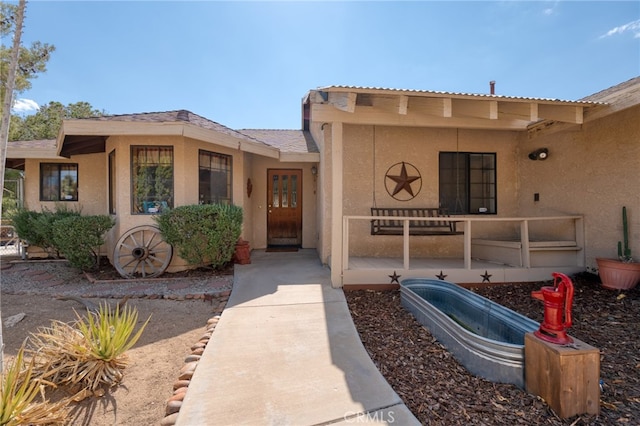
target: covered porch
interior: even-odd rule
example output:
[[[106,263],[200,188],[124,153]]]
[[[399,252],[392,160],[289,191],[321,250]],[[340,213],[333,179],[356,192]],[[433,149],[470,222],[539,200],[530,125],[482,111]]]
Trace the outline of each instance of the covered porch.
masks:
[[[584,230],[584,218],[579,215],[532,217],[454,217],[442,220],[454,221],[463,234],[443,237],[456,239],[459,247],[459,257],[438,257],[437,250],[428,248],[425,255],[425,246],[436,244],[435,237],[410,235],[410,222],[430,219],[408,218],[403,219],[403,235],[380,237],[397,239],[401,245],[396,250],[379,255],[363,255],[354,243],[359,237],[351,230],[364,222],[368,223],[382,217],[348,215],[343,217],[342,254],[341,259],[332,259],[332,275],[339,275],[338,279],[344,288],[353,289],[366,287],[385,288],[397,286],[402,279],[419,277],[436,278],[463,284],[488,284],[512,282],[524,282],[550,280],[552,271],[573,274],[585,271]],[[337,264],[341,270],[334,270]]]
[[[595,113],[609,106],[601,102],[498,96],[491,85],[491,94],[475,94],[341,86],[331,86],[312,91],[305,101],[311,120],[310,129],[320,148],[321,168],[318,174],[323,183],[318,220],[328,226],[319,226],[319,250],[321,257],[331,268],[332,286],[337,287],[368,286],[397,286],[402,279],[416,277],[435,277],[459,283],[493,283],[549,280],[553,271],[572,274],[586,270],[592,257],[585,241],[584,204],[570,201],[565,146],[560,143],[566,132],[573,138],[584,137],[584,125]],[[410,224],[435,219],[414,217],[405,219],[404,229],[397,225],[385,228],[372,226],[376,211],[434,211],[443,209],[437,220],[455,222],[455,229],[422,230],[422,235]]]

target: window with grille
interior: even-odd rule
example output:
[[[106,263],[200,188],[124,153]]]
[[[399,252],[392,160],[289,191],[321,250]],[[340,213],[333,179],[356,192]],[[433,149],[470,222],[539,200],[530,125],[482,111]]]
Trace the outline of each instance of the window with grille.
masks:
[[[446,152],[440,152],[439,157],[439,190],[440,206],[448,209],[450,214],[497,214],[496,185],[496,153],[488,153]]]
[[[154,214],[173,207],[173,181],[174,177],[173,158],[173,146],[132,146],[132,152],[132,214]]]
[[[199,152],[199,204],[206,204],[218,203],[222,204],[232,204],[232,156],[201,150]]]

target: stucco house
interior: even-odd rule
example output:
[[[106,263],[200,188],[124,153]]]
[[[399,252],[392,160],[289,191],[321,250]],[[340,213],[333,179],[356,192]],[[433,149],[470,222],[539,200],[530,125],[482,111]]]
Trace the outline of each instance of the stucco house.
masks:
[[[553,271],[572,273],[594,269],[596,257],[615,257],[616,244],[621,238],[620,208],[627,205],[630,221],[632,249],[640,250],[640,76],[578,101],[443,92],[340,86],[323,87],[311,91],[303,98],[301,130],[234,130],[185,110],[64,121],[56,141],[10,142],[6,166],[24,169],[25,207],[36,210],[62,202],[81,207],[84,214],[113,214],[117,225],[108,233],[105,253],[115,265],[131,254],[131,238],[148,231],[152,215],[179,205],[215,202],[232,203],[244,209],[243,237],[255,249],[284,246],[316,249],[321,261],[329,266],[334,287],[388,286],[408,277],[438,277],[459,283],[547,280]],[[167,271],[178,270],[185,264],[175,255],[167,261]]]

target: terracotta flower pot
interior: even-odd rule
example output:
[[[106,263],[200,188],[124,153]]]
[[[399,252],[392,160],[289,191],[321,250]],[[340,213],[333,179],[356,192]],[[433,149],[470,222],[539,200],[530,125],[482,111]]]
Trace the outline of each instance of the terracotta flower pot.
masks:
[[[599,272],[603,287],[615,290],[628,290],[634,288],[640,281],[640,263],[636,262],[626,263],[620,261],[616,259],[596,258],[598,266]]]
[[[232,259],[234,263],[243,265],[251,263],[250,254],[250,247],[249,242],[242,239],[239,239],[235,246],[235,250],[234,255]]]

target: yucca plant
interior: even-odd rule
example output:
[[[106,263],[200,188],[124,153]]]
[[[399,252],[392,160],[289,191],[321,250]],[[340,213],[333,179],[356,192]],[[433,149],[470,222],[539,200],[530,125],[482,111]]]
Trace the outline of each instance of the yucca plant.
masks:
[[[85,382],[94,382],[90,389],[95,389],[101,382],[112,386],[120,382],[122,378],[122,371],[128,363],[126,353],[139,339],[150,319],[150,316],[134,335],[134,330],[138,320],[137,310],[126,305],[121,309],[118,304],[114,310],[106,303],[101,305],[97,315],[88,314],[84,319],[79,316],[76,325],[87,344],[91,360],[87,364]]]
[[[65,386],[80,386],[82,390],[97,392],[101,385],[116,386],[122,379],[124,370],[128,364],[127,351],[137,342],[151,317],[134,333],[138,318],[137,309],[126,306],[122,309],[118,306],[114,309],[104,302],[96,314],[88,313],[85,318],[76,313],[78,319],[73,323],[69,324],[57,321],[53,321],[50,327],[40,329],[38,333],[32,335],[31,342],[36,360],[37,377],[49,383]]]
[[[24,356],[25,348],[21,347],[16,357],[2,374],[0,401],[0,425],[4,426],[23,425],[64,425],[68,416],[68,407],[69,400],[62,400],[52,404],[44,398],[41,383],[33,377],[34,360],[25,363]],[[40,393],[40,399],[37,398]]]

